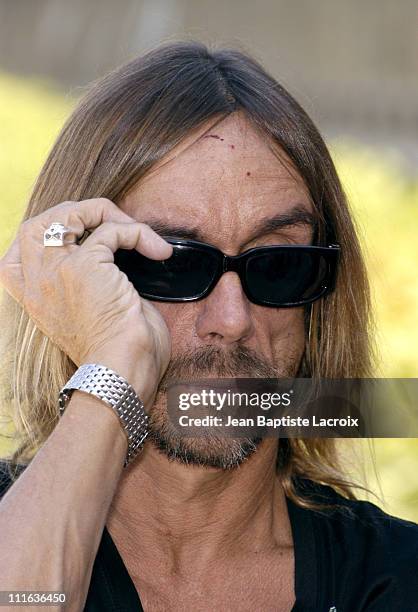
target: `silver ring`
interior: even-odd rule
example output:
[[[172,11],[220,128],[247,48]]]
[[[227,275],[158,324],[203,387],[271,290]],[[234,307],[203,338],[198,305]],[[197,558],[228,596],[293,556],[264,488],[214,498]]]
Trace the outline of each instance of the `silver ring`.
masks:
[[[43,244],[45,248],[51,246],[55,247],[60,246],[64,246],[67,244],[72,244],[76,243],[76,240],[69,242],[64,242],[65,236],[70,233],[74,233],[70,229],[61,223],[55,222],[54,221],[44,233],[44,239]]]

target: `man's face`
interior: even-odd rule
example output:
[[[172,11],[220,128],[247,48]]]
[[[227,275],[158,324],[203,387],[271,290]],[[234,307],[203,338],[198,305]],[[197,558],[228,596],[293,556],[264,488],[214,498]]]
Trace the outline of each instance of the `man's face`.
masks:
[[[282,161],[271,151],[267,137],[260,135],[242,113],[234,113],[207,132],[209,125],[187,138],[157,165],[119,205],[134,218],[155,228],[160,233],[199,240],[215,246],[228,255],[237,255],[253,247],[283,244],[311,244],[313,228],[306,222],[280,227],[269,221],[284,213],[291,213],[295,207],[314,213],[310,198],[304,183],[282,154]],[[165,319],[172,337],[172,357],[151,414],[152,439],[158,447],[172,457],[202,464],[226,467],[235,465],[256,448],[258,441],[202,438],[180,438],[170,427],[164,400],[166,387],[170,380],[224,377],[280,377],[295,376],[305,347],[303,308],[274,308],[259,306],[250,302],[244,293],[237,273],[229,271],[223,275],[211,293],[203,300],[185,303],[152,302]]]

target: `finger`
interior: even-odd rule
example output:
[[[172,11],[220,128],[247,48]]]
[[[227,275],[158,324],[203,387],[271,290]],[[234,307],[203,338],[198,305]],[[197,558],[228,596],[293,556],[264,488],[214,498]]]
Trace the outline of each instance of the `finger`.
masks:
[[[103,254],[104,258],[102,261],[113,261],[113,253],[118,249],[135,249],[143,255],[152,259],[163,260],[171,256],[173,249],[172,245],[165,240],[160,236],[146,224],[137,222],[128,224],[124,223],[116,223],[106,222],[91,233],[79,249],[80,256],[98,246],[104,246]]]
[[[105,222],[130,223],[135,222],[135,219],[131,217],[123,211],[113,202],[106,198],[94,198],[76,202],[64,202],[53,207],[41,215],[39,217],[45,225],[45,229],[55,220],[75,230],[79,237],[87,230],[93,229]]]
[[[82,237],[86,230],[91,230],[108,221],[123,223],[132,223],[136,220],[126,214],[111,201],[105,198],[95,198],[77,202],[69,201],[63,202],[52,207],[40,214],[25,221],[21,226],[20,230],[25,236],[34,238],[36,242],[31,245],[36,248],[36,244],[43,248],[43,234],[50,226],[54,222],[61,223],[70,229],[71,235],[75,234],[78,239]]]
[[[44,247],[43,240],[43,235],[53,221],[58,221],[69,227],[76,237],[81,238],[85,233],[86,229],[93,229],[104,222],[111,221],[123,223],[131,223],[135,221],[109,200],[104,198],[98,198],[75,202],[63,202],[34,217],[29,219],[22,223],[15,239],[8,251],[0,261],[0,282],[9,294],[20,303],[23,303],[25,283],[25,277],[29,282],[38,276],[40,269],[52,261],[56,265],[78,246],[67,244],[62,247]]]
[[[67,244],[59,247],[44,247],[43,238],[44,233],[54,221],[61,223],[71,230],[71,234],[81,239],[86,230],[93,229],[108,220],[123,223],[131,223],[135,221],[120,209],[111,201],[105,198],[96,198],[77,202],[68,201],[59,204],[38,215],[27,220],[19,228],[19,241],[21,262],[23,267],[23,276],[27,279],[35,278],[40,273],[41,268],[58,266],[73,250],[79,247],[75,245]]]

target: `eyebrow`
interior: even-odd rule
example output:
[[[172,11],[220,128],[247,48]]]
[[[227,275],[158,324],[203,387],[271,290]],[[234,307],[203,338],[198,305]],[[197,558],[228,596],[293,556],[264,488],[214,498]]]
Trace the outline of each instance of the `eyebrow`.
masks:
[[[252,229],[251,236],[247,241],[253,240],[276,230],[281,229],[304,225],[311,226],[314,231],[317,227],[317,221],[314,215],[310,212],[302,205],[296,205],[291,209],[283,213],[279,213],[271,217],[267,217],[257,222]],[[151,227],[157,234],[205,242],[206,238],[198,227],[192,227],[156,219],[151,219],[142,221]]]
[[[252,239],[258,238],[263,235],[279,229],[287,228],[304,225],[311,226],[314,231],[317,227],[317,220],[313,213],[309,212],[303,205],[296,205],[293,208],[286,212],[278,214],[270,218],[261,219],[253,228]]]

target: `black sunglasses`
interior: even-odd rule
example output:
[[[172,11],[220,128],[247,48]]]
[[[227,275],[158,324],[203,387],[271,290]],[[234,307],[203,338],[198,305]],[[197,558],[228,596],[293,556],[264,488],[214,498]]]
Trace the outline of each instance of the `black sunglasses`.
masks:
[[[269,246],[252,248],[237,256],[227,256],[214,246],[197,241],[165,236],[166,241],[173,245],[173,253],[168,259],[161,261],[152,260],[142,255],[135,250],[117,250],[114,255],[115,264],[124,272],[142,297],[157,301],[174,302],[184,302],[204,299],[213,289],[224,272],[233,271],[238,274],[244,291],[248,299],[255,304],[272,307],[294,307],[308,304],[322,297],[334,289],[340,246],[333,244],[326,247],[298,245]]]

